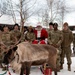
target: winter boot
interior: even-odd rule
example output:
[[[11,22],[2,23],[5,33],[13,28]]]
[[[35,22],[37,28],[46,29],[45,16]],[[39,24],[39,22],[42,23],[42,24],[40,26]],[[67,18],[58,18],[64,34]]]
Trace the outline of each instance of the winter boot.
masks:
[[[61,64],[60,67],[60,69],[63,69],[63,64]]]
[[[68,71],[71,71],[71,66],[72,65],[68,64]]]

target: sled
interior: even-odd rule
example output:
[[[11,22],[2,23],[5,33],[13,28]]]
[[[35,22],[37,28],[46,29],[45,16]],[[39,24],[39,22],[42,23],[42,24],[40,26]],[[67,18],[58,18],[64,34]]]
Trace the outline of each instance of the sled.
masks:
[[[44,75],[52,75],[52,70],[50,68],[46,68],[44,71]]]

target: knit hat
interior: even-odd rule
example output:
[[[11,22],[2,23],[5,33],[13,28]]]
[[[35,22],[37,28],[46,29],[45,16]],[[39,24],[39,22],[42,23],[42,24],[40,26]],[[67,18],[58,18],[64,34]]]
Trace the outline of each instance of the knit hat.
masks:
[[[37,27],[42,27],[41,23],[39,21],[37,24]]]

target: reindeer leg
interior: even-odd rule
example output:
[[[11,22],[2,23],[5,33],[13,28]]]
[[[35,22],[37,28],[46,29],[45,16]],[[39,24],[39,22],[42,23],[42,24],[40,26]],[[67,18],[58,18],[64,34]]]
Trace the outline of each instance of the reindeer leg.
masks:
[[[22,65],[20,75],[23,75],[24,71],[24,67],[22,63]]]
[[[26,66],[26,75],[29,75],[30,73],[30,67],[28,66]]]
[[[29,75],[30,73],[31,64],[32,63],[28,62],[26,64],[26,75]]]
[[[21,70],[20,75],[23,75],[23,68],[21,68]]]
[[[54,71],[54,75],[57,75],[57,71]]]

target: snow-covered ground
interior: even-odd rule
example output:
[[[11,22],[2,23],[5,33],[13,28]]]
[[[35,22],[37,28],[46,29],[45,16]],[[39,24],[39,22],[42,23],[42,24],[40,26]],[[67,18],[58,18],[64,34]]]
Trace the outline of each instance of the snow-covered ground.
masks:
[[[68,71],[67,68],[67,63],[65,58],[64,69],[59,72],[58,71],[58,75],[75,75],[75,71],[74,73],[75,67],[75,57],[72,57],[72,60],[71,71]],[[32,67],[31,70],[30,75],[43,75],[40,70],[39,67],[39,66],[35,67]],[[12,75],[18,75],[20,74],[16,74],[12,72],[11,67],[9,70],[11,74]],[[0,69],[0,74],[2,74],[6,71],[2,71],[2,69]],[[9,75],[8,71],[7,74],[4,75]],[[53,71],[52,74],[53,75],[54,75]]]

